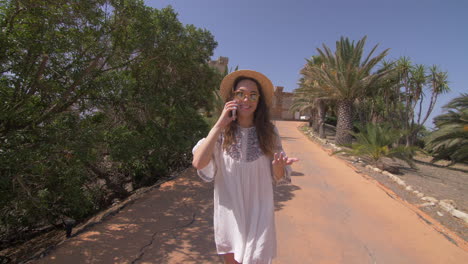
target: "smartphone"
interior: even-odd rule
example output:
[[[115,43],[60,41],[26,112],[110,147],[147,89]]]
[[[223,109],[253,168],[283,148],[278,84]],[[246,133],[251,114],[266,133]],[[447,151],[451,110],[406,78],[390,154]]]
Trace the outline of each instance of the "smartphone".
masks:
[[[237,112],[236,114],[236,109],[232,110],[231,112],[231,116],[235,118],[233,119],[236,120],[236,116]],[[237,99],[235,102],[238,103]],[[235,107],[237,108],[239,106]]]

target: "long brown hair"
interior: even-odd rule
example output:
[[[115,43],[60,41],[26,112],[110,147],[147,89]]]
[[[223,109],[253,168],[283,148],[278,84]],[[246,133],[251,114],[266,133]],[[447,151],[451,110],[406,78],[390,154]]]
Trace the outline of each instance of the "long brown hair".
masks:
[[[254,126],[255,126],[260,147],[264,154],[272,159],[273,154],[276,149],[276,137],[273,125],[270,120],[270,114],[269,109],[265,101],[263,92],[261,86],[258,81],[252,78],[243,76],[239,76],[234,82],[233,88],[230,95],[225,102],[233,100],[233,92],[237,87],[238,83],[243,80],[250,80],[256,83],[260,95],[257,107],[254,113]],[[224,138],[223,149],[227,150],[230,145],[236,143],[235,133],[237,129],[237,120],[230,123],[230,125],[225,128],[224,133]]]

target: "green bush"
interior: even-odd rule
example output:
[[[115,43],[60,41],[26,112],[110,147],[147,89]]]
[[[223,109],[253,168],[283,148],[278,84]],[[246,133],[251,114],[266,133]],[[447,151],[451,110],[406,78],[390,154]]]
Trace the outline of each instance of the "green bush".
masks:
[[[191,149],[198,139],[207,134],[208,126],[197,112],[201,109],[212,109],[213,91],[219,82],[219,75],[207,64],[217,44],[208,31],[180,23],[174,10],[167,8],[159,10],[147,7],[140,1],[74,1],[64,0],[41,2],[12,0],[0,2],[0,45],[0,178],[0,240],[17,238],[39,226],[50,224],[59,225],[66,218],[82,220],[111,203],[114,198],[122,198],[130,193],[125,186],[132,183],[135,188],[151,184],[173,171],[190,165]]]
[[[394,146],[394,145],[402,135],[401,131],[392,128],[391,126],[383,124],[376,124],[368,123],[364,126],[359,126],[359,133],[353,132],[350,133],[356,138],[356,142],[346,146],[350,149],[344,149],[340,151],[334,152],[334,154],[342,152],[361,157],[375,165],[381,163],[384,157],[393,158],[391,159],[397,158],[406,161],[411,167],[415,167],[412,158],[417,149],[416,147]]]

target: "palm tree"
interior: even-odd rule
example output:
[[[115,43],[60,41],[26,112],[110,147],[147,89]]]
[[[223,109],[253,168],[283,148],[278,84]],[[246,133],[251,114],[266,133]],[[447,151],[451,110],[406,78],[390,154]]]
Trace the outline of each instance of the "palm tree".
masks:
[[[337,144],[349,144],[352,139],[350,132],[353,127],[352,121],[353,113],[353,102],[358,98],[364,95],[369,88],[377,81],[388,73],[390,70],[377,73],[371,74],[371,70],[388,54],[388,48],[376,56],[371,58],[378,46],[374,46],[368,55],[363,59],[363,51],[367,36],[365,36],[355,44],[354,41],[350,42],[348,38],[341,37],[336,43],[336,49],[334,53],[323,43],[323,49],[317,48],[322,64],[311,68],[303,74],[309,78],[318,82],[327,96],[337,101],[338,114],[337,131],[335,140]]]
[[[303,76],[299,81],[299,88],[294,91],[293,103],[291,106],[291,110],[296,111],[304,111],[308,110],[312,113],[313,119],[314,130],[319,133],[319,138],[325,138],[324,126],[325,122],[326,110],[327,109],[326,105],[330,100],[329,96],[322,87],[318,80],[313,79],[307,74],[310,72],[310,68],[319,66],[322,64],[322,60],[320,56],[312,56],[312,59],[306,59],[307,62],[303,69],[301,69],[301,73]]]
[[[310,113],[312,117],[309,121],[309,126],[311,126],[315,125],[316,107],[314,98],[310,97],[308,93],[307,92],[302,90],[302,92],[299,88],[294,91],[294,95],[292,105],[291,103],[290,109],[293,113],[297,111],[301,113]]]
[[[439,94],[448,92],[450,90],[448,86],[448,74],[439,70],[437,66],[433,66],[428,68],[430,74],[426,74],[426,67],[422,65],[412,65],[411,61],[406,57],[401,57],[396,63],[396,71],[398,75],[399,85],[395,87],[399,97],[399,101],[403,104],[399,109],[399,113],[405,134],[407,146],[413,145],[416,140],[416,136],[426,121],[433,110]],[[422,106],[426,95],[424,90],[428,90],[430,94],[429,105],[424,115]],[[415,112],[419,101],[419,110],[416,117]]]
[[[432,65],[434,66],[429,67],[429,74],[427,82],[429,83],[429,88],[431,95],[428,108],[425,115],[421,121],[421,113],[422,115],[421,107],[423,96],[421,96],[420,110],[418,116],[417,124],[422,125],[425,123],[434,108],[437,101],[438,95],[449,92],[450,90],[448,83],[448,73],[439,70],[439,69],[436,65]]]
[[[391,62],[382,61],[382,66],[375,72],[378,73],[391,70],[391,73],[386,75],[378,80],[373,85],[369,86],[363,97],[358,98],[355,102],[355,109],[358,110],[359,123],[362,125],[371,122],[375,124],[383,122],[392,124],[394,128],[398,128],[401,120],[396,114],[399,103],[398,100],[398,94],[395,93],[395,87],[399,85],[397,76],[396,75],[396,71],[394,71],[395,63]]]
[[[434,119],[437,129],[426,138],[426,149],[433,154],[433,162],[443,159],[451,160],[450,166],[458,162],[468,162],[468,94],[462,94],[462,95],[454,99],[444,106],[444,109],[449,112],[435,117]]]
[[[313,92],[308,92],[313,89],[301,88],[295,90],[292,104],[290,108],[292,112],[293,111],[307,112],[311,112],[312,117],[310,121],[310,126],[313,126],[314,131],[319,133],[319,138],[325,138],[324,126],[325,122],[326,108],[326,98],[319,98],[314,96]]]

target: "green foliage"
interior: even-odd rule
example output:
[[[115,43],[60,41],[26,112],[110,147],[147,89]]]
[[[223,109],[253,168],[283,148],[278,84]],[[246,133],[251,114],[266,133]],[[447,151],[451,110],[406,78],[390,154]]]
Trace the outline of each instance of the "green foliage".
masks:
[[[357,133],[353,132],[349,132],[356,138],[356,142],[346,146],[351,149],[344,149],[340,151],[334,152],[334,154],[343,152],[349,154],[365,158],[372,163],[376,164],[381,161],[383,157],[396,158],[406,161],[410,166],[414,167],[414,163],[412,162],[412,158],[417,148],[401,146],[393,147],[394,144],[402,135],[400,131],[393,129],[388,125],[367,123],[366,125],[359,128],[360,132]]]
[[[323,45],[323,49],[318,48],[317,50],[323,63],[315,67],[311,67],[310,72],[305,76],[309,76],[321,83],[322,88],[327,95],[338,100],[347,99],[354,99],[363,95],[367,91],[368,87],[387,74],[389,71],[385,71],[373,74],[371,72],[374,68],[387,54],[389,49],[384,50],[384,51],[372,58],[373,54],[379,45],[374,46],[367,56],[363,58],[364,47],[367,37],[363,38],[356,43],[352,42],[347,38],[342,37],[336,44],[336,49],[333,53],[328,46]]]
[[[207,133],[209,127],[198,113],[199,109],[213,109],[213,91],[219,82],[219,77],[207,64],[217,44],[208,31],[180,23],[174,10],[167,8],[159,10],[147,7],[139,0],[117,1],[71,1],[67,0],[49,1],[16,1],[0,1],[0,159],[0,231],[2,240],[17,231],[45,224],[58,224],[67,217],[79,220],[108,205],[114,197],[121,198],[129,194],[124,185],[131,183],[136,187],[154,183],[157,179],[190,164],[190,150],[199,138]]]
[[[397,82],[393,89],[394,95],[398,97],[398,101],[401,105],[399,106],[394,104],[393,111],[398,114],[399,120],[406,137],[406,145],[414,145],[417,139],[417,135],[434,109],[437,99],[440,94],[446,93],[450,90],[448,84],[448,74],[439,70],[437,66],[427,67],[423,65],[413,64],[408,57],[402,57],[394,63]],[[423,102],[428,106],[426,111],[423,110]]]
[[[460,96],[454,99],[444,106],[444,109],[448,112],[434,118],[434,122],[436,126],[436,130],[429,134],[426,139],[426,150],[430,152],[433,156],[432,162],[444,159],[446,160],[450,160],[452,165],[459,162],[468,162],[468,94],[461,94]]]
[[[333,125],[331,126],[336,126],[337,122],[337,118],[334,116],[327,116],[325,120],[325,123],[328,124]]]
[[[333,52],[324,44],[322,49],[317,47],[319,55],[317,63],[308,64],[301,72],[303,76],[302,83],[310,86],[314,97],[325,98],[336,101],[338,108],[338,118],[336,138],[336,144],[349,144],[351,141],[351,136],[347,131],[352,129],[352,122],[353,112],[352,103],[357,99],[364,96],[371,87],[390,72],[390,70],[381,71],[372,73],[375,67],[388,54],[388,49],[372,57],[378,46],[374,46],[367,56],[364,56],[364,48],[367,37],[364,37],[356,43],[346,38],[342,37],[336,44],[335,52]],[[314,86],[318,88],[313,89]]]
[[[322,88],[323,84],[319,83],[320,80],[310,75],[310,72],[314,66],[315,67],[320,66],[323,62],[320,56],[312,56],[311,59],[306,59],[306,64],[301,70],[302,77],[300,79],[298,84],[299,88],[294,91],[293,102],[291,106],[291,111],[309,111],[317,107],[316,99],[327,99],[329,98],[328,94],[324,93]]]

